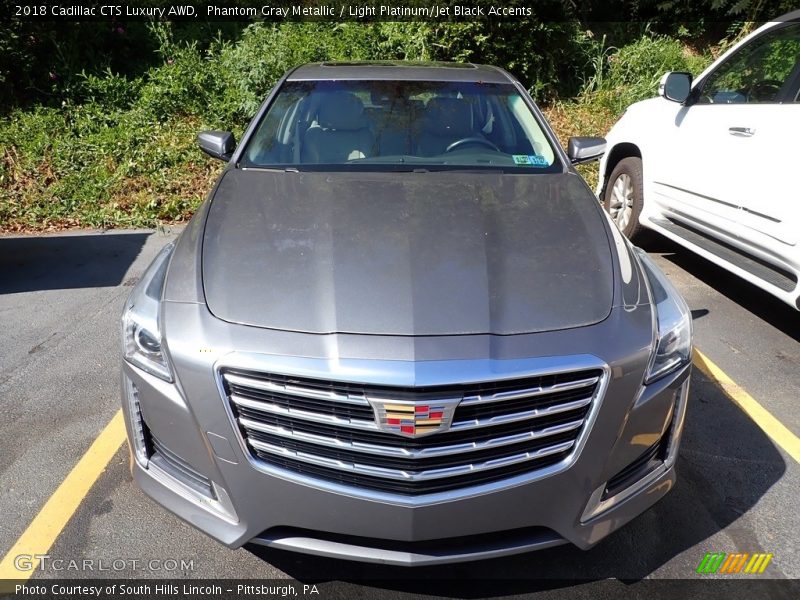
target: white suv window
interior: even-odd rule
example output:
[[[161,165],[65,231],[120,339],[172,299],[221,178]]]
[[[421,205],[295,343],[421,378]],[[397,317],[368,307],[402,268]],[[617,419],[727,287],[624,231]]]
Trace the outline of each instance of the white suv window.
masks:
[[[703,84],[697,103],[702,104],[772,103],[778,101],[784,85],[796,69],[800,60],[800,23],[794,23],[789,25],[778,27],[758,37],[741,48],[712,73]]]

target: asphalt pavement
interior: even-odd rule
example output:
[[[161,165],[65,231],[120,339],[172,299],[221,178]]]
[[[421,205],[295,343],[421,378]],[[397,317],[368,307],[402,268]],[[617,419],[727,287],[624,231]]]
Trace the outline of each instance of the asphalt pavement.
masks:
[[[67,560],[138,561],[139,566],[103,572],[46,568],[36,571],[32,580],[66,577],[272,578],[351,582],[341,597],[364,596],[367,591],[383,593],[434,593],[464,597],[503,596],[547,587],[551,597],[605,597],[640,579],[691,578],[705,552],[771,552],[775,556],[764,577],[800,579],[800,501],[800,465],[777,445],[714,384],[695,368],[676,488],[654,507],[586,553],[568,545],[503,559],[433,568],[402,569],[361,564],[248,547],[232,552],[154,504],[131,483],[126,447],[119,450],[59,536],[48,555]],[[5,555],[119,407],[119,321],[123,300],[155,254],[177,231],[84,232],[25,237],[0,237],[0,516],[0,557]],[[720,269],[659,237],[645,247],[685,296],[693,312],[696,346],[795,435],[800,434],[800,411],[796,410],[800,385],[800,313]],[[183,569],[141,569],[152,561],[183,561]],[[578,578],[585,583],[571,587],[563,581]]]

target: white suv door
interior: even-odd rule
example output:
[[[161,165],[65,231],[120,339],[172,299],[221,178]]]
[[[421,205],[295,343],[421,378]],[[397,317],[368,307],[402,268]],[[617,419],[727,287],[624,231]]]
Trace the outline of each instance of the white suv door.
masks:
[[[674,122],[665,132],[667,139],[659,160],[654,161],[651,181],[658,201],[694,220],[712,227],[723,228],[758,245],[759,236],[766,236],[790,245],[796,244],[800,230],[800,162],[797,157],[800,140],[800,103],[797,98],[800,81],[800,22],[790,22],[778,25],[755,37],[731,55],[694,86],[690,102],[676,112]]]

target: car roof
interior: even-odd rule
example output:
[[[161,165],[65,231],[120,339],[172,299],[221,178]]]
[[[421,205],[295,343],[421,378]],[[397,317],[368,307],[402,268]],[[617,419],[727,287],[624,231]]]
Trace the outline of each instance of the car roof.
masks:
[[[292,71],[287,78],[290,81],[343,80],[387,80],[465,82],[510,83],[514,81],[509,74],[496,67],[471,63],[392,61],[355,61],[353,62],[322,62],[305,64]]]

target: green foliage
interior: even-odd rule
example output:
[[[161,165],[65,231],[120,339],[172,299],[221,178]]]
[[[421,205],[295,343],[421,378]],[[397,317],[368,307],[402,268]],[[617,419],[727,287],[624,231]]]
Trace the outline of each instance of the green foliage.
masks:
[[[68,112],[45,107],[15,113],[0,128],[0,147],[5,148],[0,173],[0,225],[37,229],[66,225],[97,227],[120,226],[152,226],[161,220],[173,221],[187,218],[204,193],[204,187],[215,168],[197,154],[192,143],[199,124],[191,119],[173,118],[167,124],[155,121],[141,109],[107,112],[100,111],[95,103],[75,107]]]
[[[688,20],[699,15],[711,18],[715,17],[721,20],[733,17],[746,17],[751,21],[764,21],[776,18],[797,8],[796,2],[792,0],[712,0],[708,3],[698,3],[687,0],[660,0],[658,4],[659,9],[666,15],[672,14],[680,16],[681,20]]]
[[[4,113],[12,106],[23,106],[33,102],[55,104],[65,100],[80,99],[80,90],[87,75],[104,76],[107,72],[124,73],[130,76],[138,75],[142,68],[141,57],[152,55],[155,44],[144,23],[132,23],[116,26],[107,23],[91,22],[59,23],[11,18],[0,30],[0,109]]]
[[[76,94],[80,101],[97,105],[106,111],[111,111],[129,108],[139,95],[144,80],[140,77],[130,78],[113,73],[109,70],[100,75],[81,73],[83,79]]]
[[[195,43],[200,50],[205,50],[213,39],[235,39],[245,24],[236,22],[214,23],[183,22],[166,25],[153,25],[147,22],[110,23],[101,21],[62,22],[12,17],[0,27],[0,112],[7,113],[13,106],[23,106],[36,103],[54,105],[70,99],[82,100],[81,91],[86,76],[104,77],[107,72],[117,73],[133,80],[159,63],[159,51],[164,40],[158,33],[166,29],[173,44],[185,44]],[[9,5],[4,12],[11,14],[13,9]]]
[[[618,49],[609,47],[597,47],[590,62],[592,70],[584,85],[583,96],[585,100],[602,106],[617,114],[621,114],[627,106],[633,103],[656,95],[659,80],[666,71],[687,71],[697,76],[712,60],[710,54],[697,55],[691,52],[685,45],[674,39],[658,35],[645,35],[637,41]]]
[[[560,94],[569,95],[577,91],[580,71],[583,65],[587,41],[577,21],[541,22],[533,19],[526,22],[524,27],[511,21],[472,21],[430,25],[421,23],[420,32],[425,40],[423,46],[427,51],[427,57],[436,60],[457,60],[500,65],[517,77],[539,101],[551,100]]]
[[[606,37],[593,35],[572,21],[539,22],[534,19],[515,25],[486,21],[433,23],[423,21],[359,23],[256,23],[212,28],[208,25],[139,24],[132,30],[95,32],[97,39],[79,40],[98,24],[89,23],[25,42],[20,27],[0,33],[0,51],[12,50],[0,60],[0,83],[4,76],[13,93],[5,99],[5,117],[0,118],[0,230],[85,227],[156,226],[159,222],[186,220],[202,199],[222,165],[203,156],[195,145],[195,135],[202,129],[232,129],[238,137],[274,83],[286,70],[307,61],[381,59],[474,61],[500,65],[516,75],[540,101],[550,105],[549,114],[559,134],[602,134],[626,104],[654,94],[659,76],[668,69],[698,72],[710,57],[691,54],[676,40],[648,34],[616,49],[607,40],[625,38],[609,26]],[[21,65],[33,68],[48,51],[61,46],[62,56],[53,56],[57,77],[33,73],[26,79],[20,72]],[[115,35],[126,39],[118,55],[82,60],[93,43],[112,43]],[[25,95],[33,103],[18,102],[17,92],[35,87],[37,91]],[[584,89],[580,102],[559,102]]]
[[[216,118],[245,120],[253,115],[274,83],[289,69],[306,62],[328,60],[363,60],[376,58],[379,54],[377,27],[373,25],[361,25],[353,23],[297,23],[291,22],[280,25],[256,23],[246,27],[238,44],[218,43],[213,45],[208,55],[207,69],[220,89],[219,102],[213,110]]]

